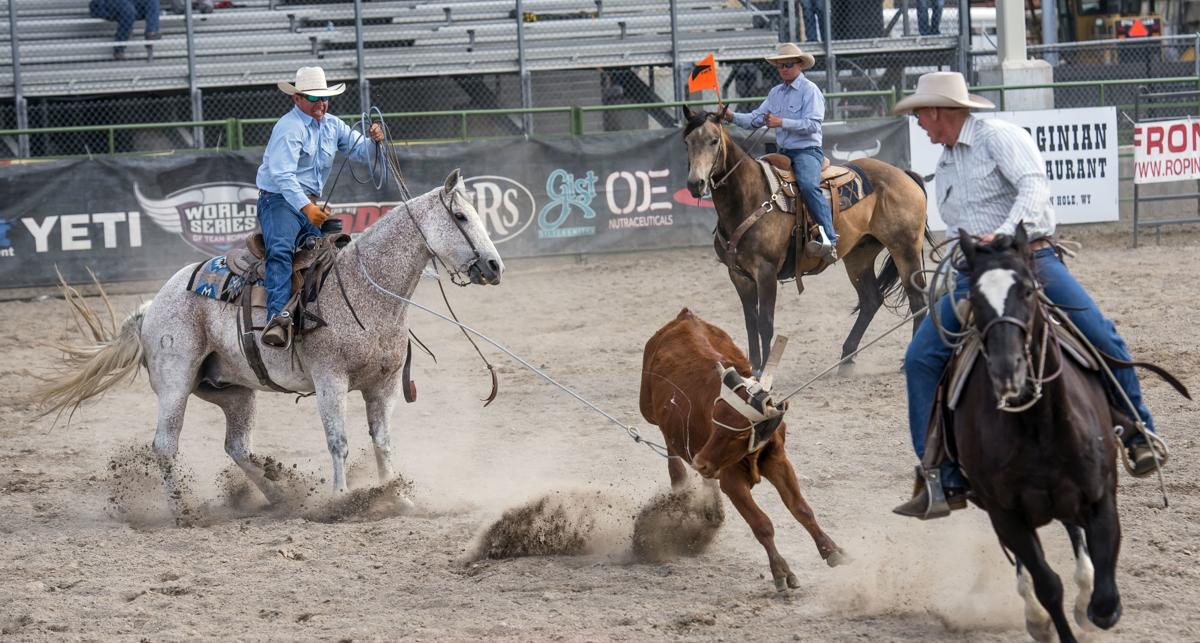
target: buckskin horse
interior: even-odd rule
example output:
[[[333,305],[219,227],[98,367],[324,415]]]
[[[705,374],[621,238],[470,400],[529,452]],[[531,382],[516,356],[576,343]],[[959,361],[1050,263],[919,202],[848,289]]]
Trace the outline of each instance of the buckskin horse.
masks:
[[[959,352],[980,357],[961,367],[969,370],[951,417],[959,464],[970,480],[975,503],[985,509],[1003,546],[1017,557],[1018,590],[1024,599],[1027,630],[1038,641],[1052,640],[1051,623],[1062,642],[1075,641],[1062,606],[1062,582],[1046,562],[1036,528],[1058,519],[1066,527],[1077,561],[1075,580],[1080,589],[1073,613],[1078,626],[1112,628],[1122,615],[1115,575],[1121,533],[1116,503],[1117,451],[1113,430],[1116,425],[1133,426],[1119,407],[1113,408],[1098,363],[1105,357],[1071,345],[1053,329],[1061,324],[1041,299],[1024,228],[1018,224],[1016,236],[1000,236],[988,244],[979,244],[961,232],[959,244],[970,272],[970,326],[979,342],[977,351],[969,345]],[[1153,365],[1136,364],[1149,367],[1187,396],[1182,385]]]
[[[719,218],[713,241],[717,255],[727,267],[742,304],[749,343],[749,358],[758,374],[767,360],[774,332],[774,315],[778,279],[789,258],[789,249],[797,223],[796,216],[770,206],[776,196],[759,164],[734,142],[721,122],[721,115],[685,108],[687,124],[682,135],[688,150],[688,189],[695,198],[710,190]],[[913,314],[925,308],[924,281],[920,271],[923,238],[927,238],[925,193],[921,177],[874,159],[865,158],[854,161],[874,188],[872,193],[839,214],[834,222],[839,238],[837,250],[858,297],[858,315],[841,349],[843,358],[857,350],[862,337],[885,298],[899,279]],[[821,272],[827,265],[820,257],[804,256],[797,246],[794,270],[798,288],[803,291],[802,276]],[[877,276],[874,269],[876,257],[886,248],[890,256]],[[790,161],[784,155],[768,155],[763,159],[790,168]],[[844,374],[853,368],[849,360],[841,366]],[[924,315],[914,318],[914,333]],[[738,229],[749,220],[749,228]]]
[[[427,263],[436,256],[457,284],[499,284],[504,266],[467,194],[462,175],[455,169],[441,187],[396,206],[336,255],[334,276],[341,286],[321,289],[314,306],[326,324],[293,345],[294,351],[259,347],[270,380],[297,393],[315,392],[333,464],[333,489],[346,492],[347,441],[344,420],[347,391],[360,391],[365,401],[380,480],[385,483],[393,477],[389,421],[401,384],[408,347],[407,304],[399,303],[396,296],[411,297]],[[169,504],[177,519],[182,515],[178,480],[173,466],[188,399],[193,395],[221,407],[226,417],[225,451],[272,503],[286,502],[284,490],[276,486],[272,464],[250,452],[257,390],[267,390],[243,355],[236,306],[195,294],[184,288],[196,267],[193,263],[171,277],[152,300],[125,319],[117,332],[98,337],[98,345],[75,351],[74,372],[48,384],[36,395],[45,413],[73,409],[145,367],[158,398],[158,417],[153,449],[162,471]]]

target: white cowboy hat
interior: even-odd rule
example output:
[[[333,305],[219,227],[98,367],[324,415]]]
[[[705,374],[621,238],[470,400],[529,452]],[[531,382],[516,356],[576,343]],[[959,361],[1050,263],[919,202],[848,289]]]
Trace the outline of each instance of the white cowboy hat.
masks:
[[[958,72],[930,72],[919,77],[915,93],[899,101],[892,109],[892,114],[905,114],[922,107],[938,107],[992,109],[996,106],[991,102],[979,96],[969,94],[964,77]]]
[[[773,63],[778,62],[785,62],[791,60],[799,61],[801,70],[805,70],[814,66],[815,62],[814,56],[803,51],[800,47],[793,43],[782,43],[779,46],[775,55],[765,57],[765,60]]]
[[[341,83],[331,86],[327,84],[325,73],[321,67],[302,67],[296,72],[294,85],[281,80],[276,84],[283,92],[289,95],[294,95],[298,94],[325,97],[335,96],[341,94],[345,91],[345,84]]]

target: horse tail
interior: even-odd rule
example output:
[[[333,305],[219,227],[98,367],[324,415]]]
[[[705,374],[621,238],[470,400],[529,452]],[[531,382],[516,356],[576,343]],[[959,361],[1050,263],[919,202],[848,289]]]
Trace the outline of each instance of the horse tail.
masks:
[[[55,412],[59,415],[69,409],[71,414],[85,401],[101,394],[124,380],[133,380],[144,361],[144,350],[140,336],[145,311],[150,302],[143,304],[117,327],[111,305],[101,286],[100,293],[108,310],[110,323],[106,326],[99,316],[84,303],[80,294],[59,277],[65,299],[80,330],[86,327],[92,342],[83,345],[58,343],[54,346],[63,352],[66,368],[59,377],[44,380],[32,393],[33,400],[40,407],[39,418]]]

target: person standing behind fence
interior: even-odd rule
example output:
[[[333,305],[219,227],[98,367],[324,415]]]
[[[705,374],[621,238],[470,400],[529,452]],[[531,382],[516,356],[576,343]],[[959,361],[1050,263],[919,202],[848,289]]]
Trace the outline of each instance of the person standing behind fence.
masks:
[[[328,113],[331,97],[344,93],[345,83],[328,86],[322,67],[302,67],[296,73],[294,85],[280,80],[278,87],[291,97],[292,109],[275,123],[256,177],[256,184],[259,189],[257,213],[266,252],[264,285],[267,290],[268,322],[262,333],[262,344],[285,348],[290,345],[292,320],[284,309],[291,295],[292,254],[309,237],[322,235],[320,227],[331,214],[327,206],[323,208],[316,204],[331,173],[335,154],[340,151],[352,160],[366,163],[372,160],[372,146],[363,144],[362,136],[337,117]],[[385,139],[381,125],[371,124],[368,132],[370,139],[378,143]]]
[[[156,40],[160,38],[159,26],[160,4],[159,0],[90,0],[89,11],[92,17],[113,21],[118,25],[115,40],[121,42],[129,40],[135,20],[146,20],[145,40]],[[125,46],[115,46],[114,51],[114,60],[125,60]]]
[[[809,213],[820,229],[819,239],[813,239],[806,249],[810,254],[822,256],[829,262],[835,262],[837,237],[834,227],[829,203],[819,187],[821,170],[824,160],[822,145],[822,124],[825,112],[825,99],[820,89],[811,81],[803,77],[801,72],[815,65],[814,56],[804,52],[795,43],[784,43],[779,46],[775,55],[764,58],[775,66],[783,82],[771,89],[765,101],[754,111],[747,113],[735,113],[730,110],[721,109],[725,119],[744,129],[750,129],[764,126],[776,130],[776,140],[780,153],[790,157],[797,187]]]
[[[800,0],[801,11],[802,10],[805,33],[805,38],[807,42],[815,42],[822,41],[824,37],[825,5],[825,0]]]
[[[940,22],[945,0],[916,0],[916,4],[918,27],[919,35],[936,35],[940,34]]]

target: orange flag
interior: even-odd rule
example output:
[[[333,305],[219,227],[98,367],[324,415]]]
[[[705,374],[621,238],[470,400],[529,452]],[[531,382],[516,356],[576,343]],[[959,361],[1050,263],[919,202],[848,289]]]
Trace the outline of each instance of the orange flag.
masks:
[[[719,87],[714,54],[709,54],[708,56],[696,63],[688,79],[688,92],[690,93],[710,89],[719,93]]]

